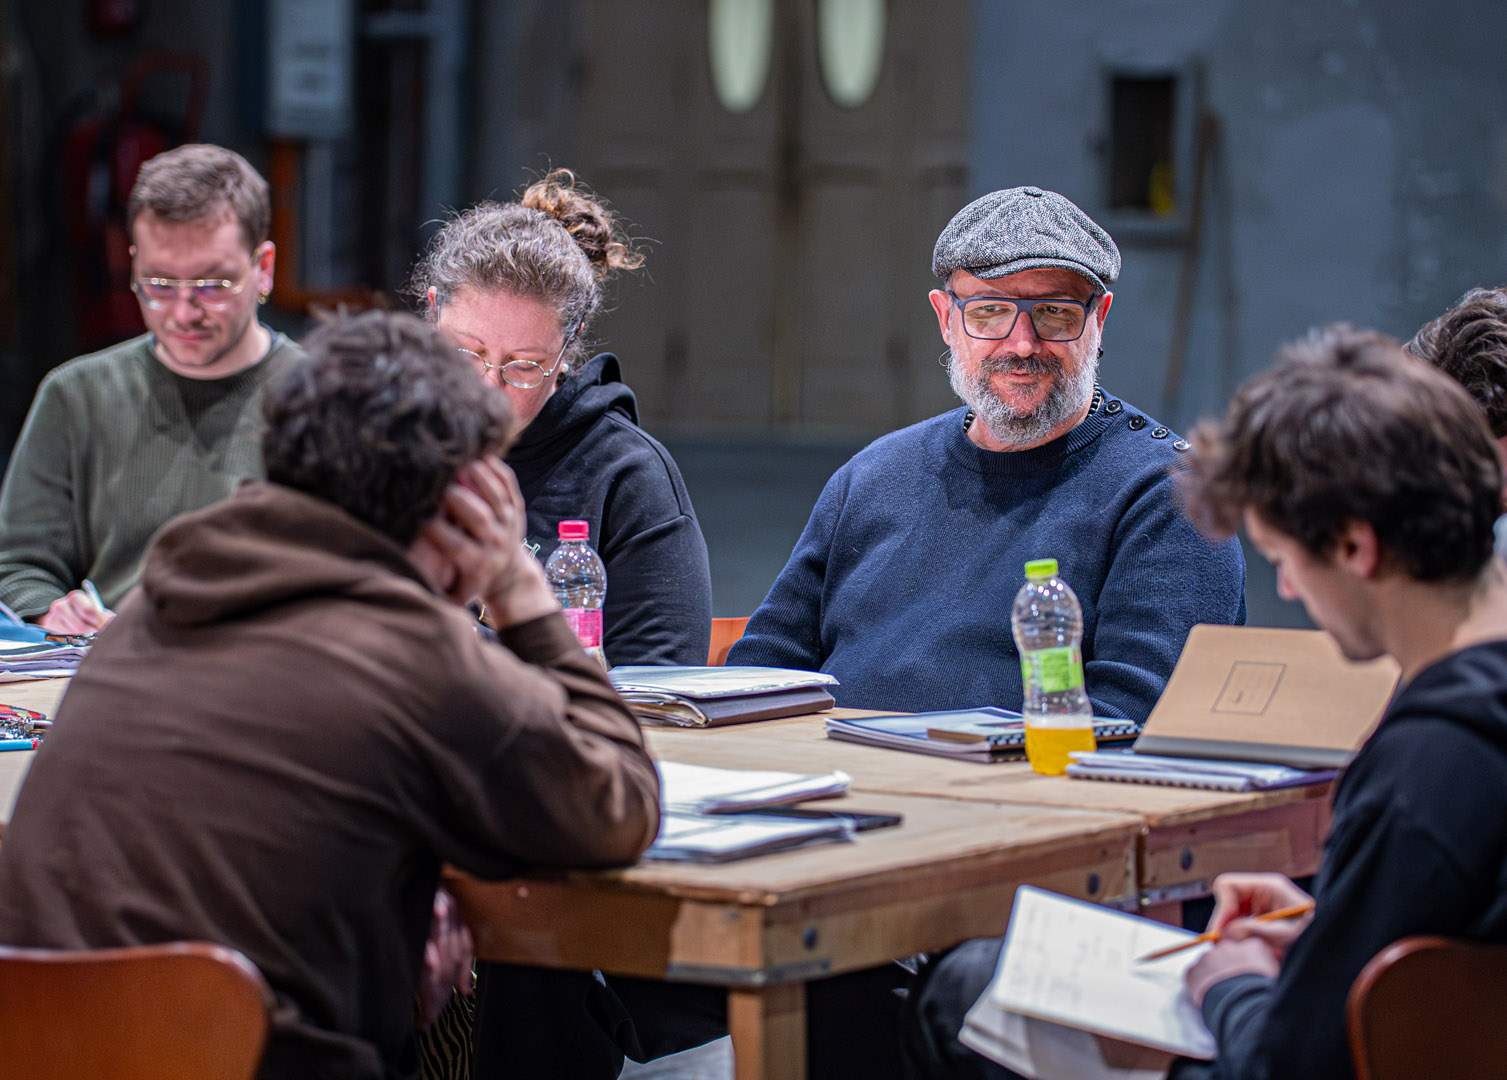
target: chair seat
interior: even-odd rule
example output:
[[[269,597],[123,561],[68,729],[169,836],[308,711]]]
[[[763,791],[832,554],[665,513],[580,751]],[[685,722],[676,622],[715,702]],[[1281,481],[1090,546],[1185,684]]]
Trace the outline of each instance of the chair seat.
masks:
[[[5,1076],[41,1080],[247,1080],[257,1071],[267,1037],[273,997],[263,977],[245,957],[230,948],[204,943],[180,942],[129,948],[73,951],[26,949],[0,946],[0,1070]]]
[[[723,666],[726,662],[727,655],[731,647],[744,633],[750,617],[714,617],[712,621],[708,666]]]
[[[1417,1080],[1427,1077],[1478,1080],[1507,1076],[1507,945],[1489,945],[1433,936],[1414,936],[1393,943],[1374,957],[1353,984],[1347,1003],[1347,1023],[1358,1080]]]

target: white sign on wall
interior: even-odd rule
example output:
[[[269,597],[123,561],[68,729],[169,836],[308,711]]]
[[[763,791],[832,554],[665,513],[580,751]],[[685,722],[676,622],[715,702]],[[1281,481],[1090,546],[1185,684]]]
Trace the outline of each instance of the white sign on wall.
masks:
[[[268,133],[281,137],[318,139],[338,137],[349,129],[354,117],[353,82],[355,21],[354,0],[271,0],[268,7]]]

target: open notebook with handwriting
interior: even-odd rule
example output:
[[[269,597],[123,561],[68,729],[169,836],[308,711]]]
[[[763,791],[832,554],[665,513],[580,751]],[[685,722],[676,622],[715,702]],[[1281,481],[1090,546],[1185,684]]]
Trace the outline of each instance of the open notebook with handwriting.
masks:
[[[1183,973],[1207,948],[1203,945],[1152,961],[1138,962],[1146,953],[1195,938],[1193,933],[1026,885],[1017,891],[996,977],[967,1015],[960,1040],[982,1054],[1036,1080],[1149,1080],[1163,1076],[1174,1055],[1210,1060],[1216,1053],[1216,1043],[1183,989]]]

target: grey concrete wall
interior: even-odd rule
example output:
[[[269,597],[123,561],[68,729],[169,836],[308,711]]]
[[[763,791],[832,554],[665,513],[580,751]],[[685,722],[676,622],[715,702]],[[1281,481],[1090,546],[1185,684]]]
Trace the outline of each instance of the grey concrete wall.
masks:
[[[1029,5],[1009,0],[977,0],[973,45],[974,193],[1022,183],[1041,184],[1069,194],[1116,235],[1126,262],[1106,336],[1105,382],[1180,429],[1197,416],[1219,411],[1238,381],[1267,365],[1274,347],[1315,324],[1344,319],[1406,337],[1472,285],[1507,281],[1507,67],[1500,48],[1507,35],[1507,5],[1497,0],[1458,0],[1428,5],[1401,0],[1090,0],[1061,5]],[[1217,117],[1220,133],[1210,172],[1182,392],[1162,393],[1183,252],[1161,237],[1143,238],[1104,207],[1105,68],[1115,66],[1193,68],[1202,74],[1202,106]],[[1046,141],[1035,137],[1045,114],[1069,118],[1067,136]]]
[[[1406,338],[1471,286],[1507,282],[1507,68],[1500,45],[1507,37],[1507,5],[1497,0],[1456,0],[1428,5],[1406,0],[1083,0],[1069,4],[1032,5],[1010,0],[976,0],[972,53],[973,194],[1027,182],[1053,188],[1073,198],[1117,237],[1125,261],[1106,335],[1102,376],[1106,385],[1182,431],[1199,417],[1219,413],[1238,382],[1268,365],[1275,346],[1317,324],[1344,319]],[[1106,70],[1176,69],[1197,74],[1199,106],[1217,118],[1219,135],[1209,164],[1202,235],[1196,248],[1184,377],[1175,393],[1163,392],[1185,252],[1178,231],[1144,227],[1105,208]],[[1248,550],[1250,622],[1269,625],[1307,625],[1301,607],[1277,600],[1271,568]],[[1045,116],[1067,131],[1058,138],[1039,138]]]

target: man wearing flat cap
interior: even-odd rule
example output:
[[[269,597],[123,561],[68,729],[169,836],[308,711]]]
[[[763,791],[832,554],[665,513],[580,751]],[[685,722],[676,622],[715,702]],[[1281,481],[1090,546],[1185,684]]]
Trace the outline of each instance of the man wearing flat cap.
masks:
[[[928,294],[946,346],[949,379],[965,406],[882,437],[850,460],[829,480],[791,557],[728,662],[823,670],[837,676],[840,705],[912,711],[992,705],[1019,708],[1022,692],[1019,656],[1011,635],[1010,609],[1027,560],[1054,558],[1083,605],[1085,681],[1096,715],[1144,720],[1164,686],[1193,624],[1244,622],[1244,563],[1236,540],[1212,544],[1197,533],[1177,509],[1170,474],[1189,448],[1184,439],[1098,384],[1098,360],[1121,258],[1110,236],[1068,199],[1037,187],[1020,187],[987,194],[958,212],[937,240],[932,268],[943,284]]]

